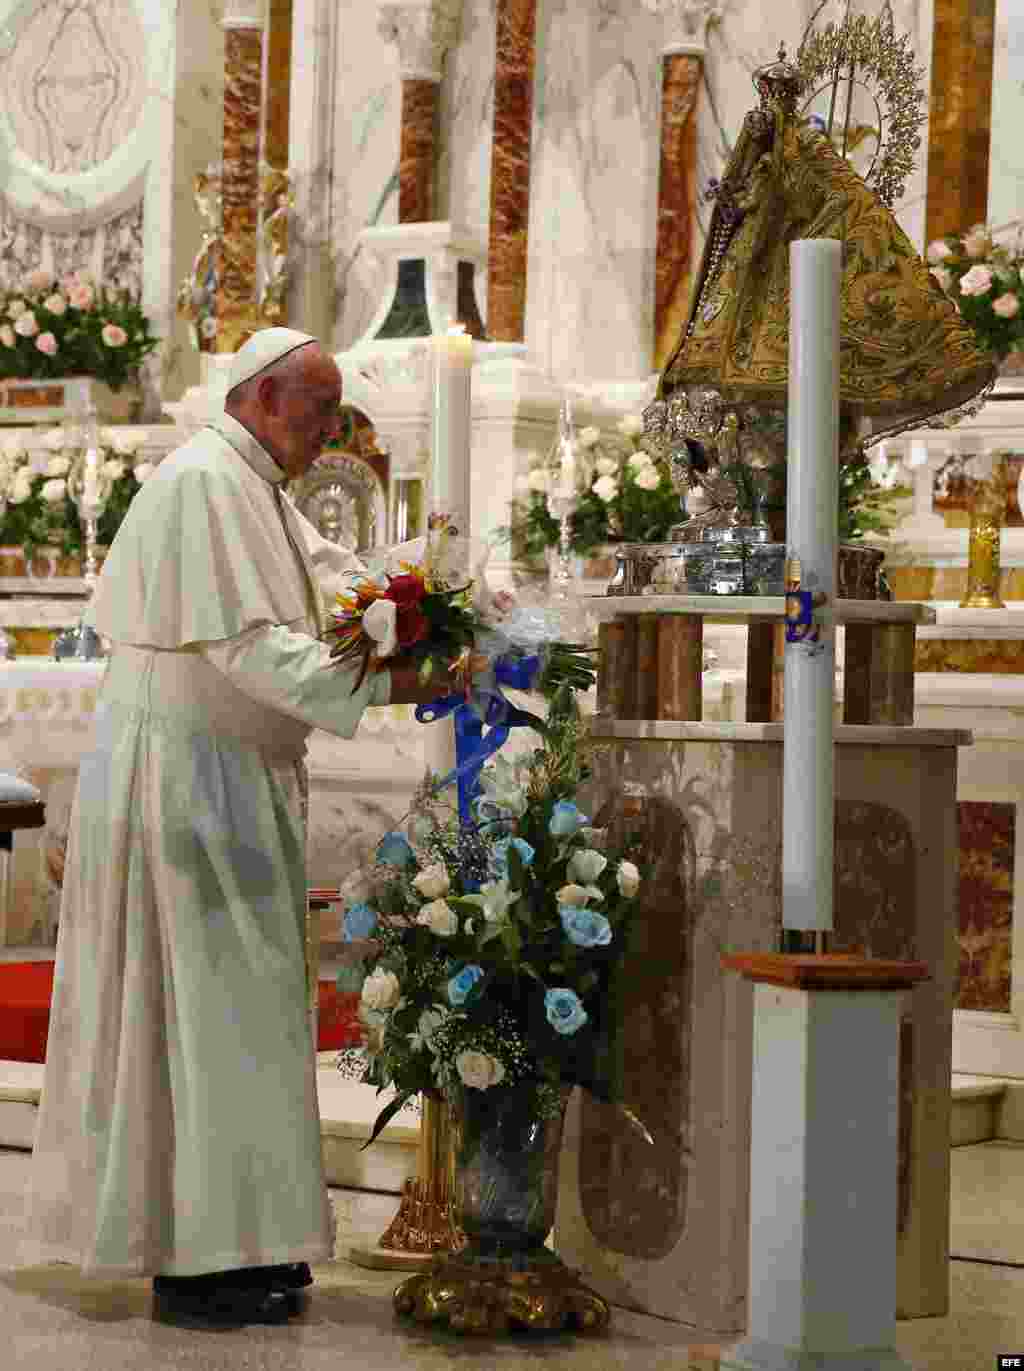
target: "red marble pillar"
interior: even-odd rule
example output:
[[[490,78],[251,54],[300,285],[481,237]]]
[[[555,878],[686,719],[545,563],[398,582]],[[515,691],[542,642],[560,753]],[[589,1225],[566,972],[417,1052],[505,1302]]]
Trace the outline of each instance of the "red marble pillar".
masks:
[[[494,341],[523,341],[525,317],[533,93],[535,48],[536,0],[497,0],[495,94],[492,152],[487,334]]]
[[[399,223],[419,223],[432,221],[435,160],[435,135],[439,85],[433,79],[403,79],[402,89],[399,188]]]
[[[703,68],[702,58],[694,53],[670,52],[664,56],[662,88],[662,122],[657,232],[654,367],[660,371],[680,335],[686,319],[692,276],[692,221],[696,159],[696,106]]]
[[[237,351],[253,330],[255,308],[260,146],[262,105],[263,25],[241,20],[227,23],[225,37],[224,123],[222,165],[222,257],[216,296],[216,314],[218,330],[213,350],[220,353]]]

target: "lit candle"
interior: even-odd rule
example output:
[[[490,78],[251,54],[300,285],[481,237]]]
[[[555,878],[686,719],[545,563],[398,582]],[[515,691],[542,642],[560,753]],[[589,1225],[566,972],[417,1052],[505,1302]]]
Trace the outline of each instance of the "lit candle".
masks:
[[[800,588],[825,595],[830,608],[834,604],[838,509],[837,482],[838,455],[841,244],[836,240],[793,241],[790,251],[791,276],[788,393],[787,555],[800,563]],[[795,930],[831,930],[833,926],[834,780],[834,631],[831,623],[821,623],[817,642],[786,643],[784,673],[783,862],[783,927]]]
[[[471,376],[473,361],[473,341],[462,325],[452,325],[445,334],[437,335],[432,339],[434,354],[434,393],[432,433],[431,508],[433,512],[449,514],[460,537],[469,537],[471,432]]]

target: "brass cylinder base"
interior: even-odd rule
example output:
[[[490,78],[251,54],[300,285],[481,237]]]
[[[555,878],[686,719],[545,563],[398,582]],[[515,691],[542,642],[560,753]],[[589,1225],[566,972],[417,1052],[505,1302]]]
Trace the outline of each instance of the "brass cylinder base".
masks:
[[[459,1333],[493,1336],[521,1330],[555,1332],[568,1329],[595,1334],[606,1330],[611,1319],[608,1303],[586,1285],[552,1253],[546,1251],[525,1264],[506,1259],[466,1261],[455,1255],[438,1259],[428,1270],[409,1277],[394,1290],[393,1301],[396,1314],[425,1324],[440,1323]]]

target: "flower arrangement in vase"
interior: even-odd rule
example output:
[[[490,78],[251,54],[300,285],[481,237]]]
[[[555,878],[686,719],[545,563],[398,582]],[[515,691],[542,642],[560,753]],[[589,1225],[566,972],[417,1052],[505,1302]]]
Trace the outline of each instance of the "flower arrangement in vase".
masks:
[[[1021,273],[1024,257],[1018,249],[995,243],[985,224],[978,224],[965,233],[948,235],[929,244],[927,254],[932,276],[941,290],[951,299],[982,345],[1004,361],[1010,353],[1024,350],[1024,284]]]
[[[141,363],[158,344],[135,293],[96,284],[86,273],[72,272],[58,279],[51,273],[41,268],[28,274],[22,284],[0,292],[0,378],[53,379],[81,375],[94,377],[115,391],[137,381]]]
[[[0,501],[4,502],[0,523],[0,545],[20,546],[28,566],[41,546],[57,546],[65,557],[79,557],[84,547],[79,514],[68,487],[79,450],[66,428],[53,428],[44,435],[41,448],[31,452],[20,434],[12,434],[0,442]],[[151,464],[134,460],[148,435],[138,429],[126,434],[100,429],[99,493],[104,505],[97,531],[100,544],[109,547],[139,487],[153,469]]]
[[[585,427],[578,434],[576,470],[577,501],[570,519],[570,548],[574,554],[586,557],[610,542],[640,543],[664,541],[681,516],[678,495],[674,492],[667,468],[642,447],[643,419],[630,413],[621,419],[612,433],[604,432],[594,426]],[[559,526],[547,502],[558,478],[555,453],[532,460],[529,472],[520,479],[509,528],[505,531],[527,557],[537,557],[558,544]]]
[[[571,689],[562,685],[555,692],[539,747],[512,761],[498,754],[482,768],[472,825],[466,826],[428,779],[411,810],[406,830],[388,833],[378,847],[375,865],[349,883],[343,936],[369,947],[361,990],[361,1016],[368,1032],[368,1081],[396,1093],[374,1124],[373,1138],[410,1097],[423,1092],[457,1097],[466,1090],[491,1093],[527,1086],[541,1118],[559,1114],[565,1086],[581,1085],[608,1099],[618,1090],[608,1071],[614,988],[641,879],[634,851],[606,852],[605,837],[576,806],[577,789],[588,776],[586,731]]]

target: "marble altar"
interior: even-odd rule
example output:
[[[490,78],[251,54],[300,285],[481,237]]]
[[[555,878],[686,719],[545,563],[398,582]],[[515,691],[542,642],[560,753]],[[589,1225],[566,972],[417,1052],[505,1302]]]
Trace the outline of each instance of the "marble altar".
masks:
[[[744,1329],[747,1273],[751,1035],[751,987],[720,970],[723,952],[775,950],[780,931],[782,732],[780,724],[662,723],[598,719],[592,803],[602,824],[631,802],[657,860],[634,940],[635,981],[627,992],[624,1044],[627,1103],[656,1136],[652,1150],[603,1107],[579,1097],[571,1105],[561,1177],[555,1240],[561,1255],[604,1295],[618,1303],[723,1334]],[[901,1039],[899,1257],[899,1312],[904,1317],[941,1314],[947,1302],[950,1035],[954,968],[957,749],[971,740],[967,731],[839,726],[837,732],[836,951],[926,961],[933,977],[909,996]]]

